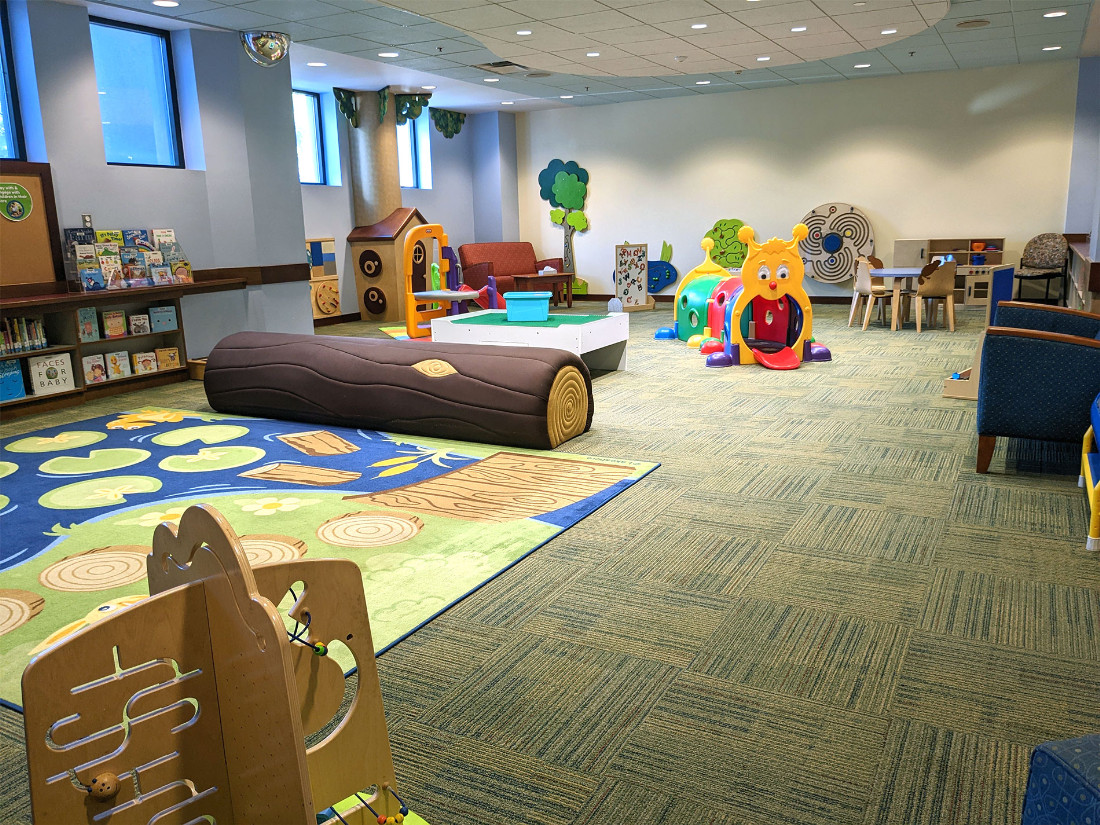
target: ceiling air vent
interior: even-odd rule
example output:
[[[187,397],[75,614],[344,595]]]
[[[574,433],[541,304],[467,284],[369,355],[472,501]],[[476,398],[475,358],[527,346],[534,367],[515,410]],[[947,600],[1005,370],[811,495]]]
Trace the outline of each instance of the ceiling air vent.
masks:
[[[531,71],[526,74],[526,78],[543,78],[550,77],[552,73],[545,71],[537,71]]]
[[[956,28],[961,29],[973,29],[985,27],[990,25],[990,21],[983,19],[974,19],[962,21],[956,24]]]
[[[475,65],[473,68],[492,73],[503,75],[507,75],[525,72],[527,71],[527,67],[505,60]]]

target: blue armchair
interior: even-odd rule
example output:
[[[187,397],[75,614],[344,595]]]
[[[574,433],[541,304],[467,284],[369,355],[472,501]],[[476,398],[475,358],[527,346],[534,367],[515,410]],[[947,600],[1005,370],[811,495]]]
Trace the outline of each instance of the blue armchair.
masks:
[[[998,436],[1080,443],[1088,428],[1091,402],[1100,391],[1100,315],[1067,308],[1021,302],[1003,302],[997,307],[996,325],[987,329],[982,352],[977,411],[978,447],[977,472],[986,474]]]

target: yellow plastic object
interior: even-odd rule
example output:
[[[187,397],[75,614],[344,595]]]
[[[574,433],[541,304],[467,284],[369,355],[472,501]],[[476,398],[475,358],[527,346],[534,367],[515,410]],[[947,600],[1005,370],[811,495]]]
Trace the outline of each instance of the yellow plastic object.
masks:
[[[711,254],[714,243],[713,239],[704,236],[700,245],[705,253],[704,261],[684,275],[678,284],[674,300],[674,307],[679,306],[680,297],[685,287],[698,277],[716,274],[729,277],[728,271],[712,261]]]
[[[406,330],[410,339],[428,337],[431,333],[430,319],[444,316],[451,305],[451,301],[426,301],[418,299],[414,294],[412,281],[413,271],[413,258],[416,248],[417,242],[427,239],[426,247],[430,247],[431,238],[437,241],[439,250],[448,245],[448,238],[442,226],[438,224],[426,224],[414,228],[406,234],[403,255],[404,280],[405,284]],[[445,282],[450,265],[449,260],[438,255],[438,268],[441,280]],[[426,249],[425,254],[430,255],[430,251]]]
[[[740,364],[752,364],[755,359],[742,334],[741,316],[757,296],[773,301],[785,296],[798,305],[802,313],[802,325],[798,339],[790,345],[800,362],[803,358],[805,343],[812,340],[812,306],[803,285],[805,270],[797,244],[808,236],[807,225],[799,223],[793,227],[791,241],[773,238],[762,244],[756,243],[754,229],[746,224],[738,232],[738,239],[747,245],[748,253],[742,265],[742,290],[733,306],[730,332],[732,343],[737,346]]]

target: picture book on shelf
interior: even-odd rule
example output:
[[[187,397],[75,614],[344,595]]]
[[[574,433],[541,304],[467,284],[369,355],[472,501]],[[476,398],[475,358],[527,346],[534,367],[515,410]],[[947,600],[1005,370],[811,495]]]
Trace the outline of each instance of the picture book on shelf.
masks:
[[[96,242],[103,243],[112,242],[121,246],[123,242],[122,230],[95,230]]]
[[[34,395],[47,395],[75,389],[75,384],[71,366],[70,356],[68,352],[63,352],[44,356],[28,358],[27,362],[31,383],[31,390]]]
[[[64,229],[65,244],[66,248],[71,248],[78,244],[83,245],[93,245],[96,241],[95,230],[91,228],[82,227],[78,228],[68,228]]]
[[[133,370],[134,375],[155,372],[157,371],[157,360],[155,352],[137,352],[132,354]]]
[[[175,283],[185,284],[189,284],[194,282],[191,265],[187,260],[179,260],[172,264],[173,279]]]
[[[117,351],[108,353],[105,356],[108,380],[128,377],[132,374],[131,371],[128,351]]]
[[[105,338],[111,338],[124,337],[126,334],[126,323],[125,312],[121,310],[107,310],[102,312],[102,324],[103,334]]]
[[[94,307],[83,307],[78,309],[78,328],[79,340],[83,343],[100,340],[100,336],[97,313]]]
[[[174,241],[167,241],[162,243],[158,246],[158,250],[164,257],[166,261],[172,258],[183,259],[186,257],[180,244]]]
[[[100,354],[83,356],[82,360],[85,384],[100,383],[107,381],[107,373],[104,355]]]
[[[114,242],[97,242],[94,246],[96,256],[100,257],[108,255],[115,256],[119,256],[121,248],[119,244]]]
[[[143,250],[145,262],[146,266],[156,265],[160,265],[164,264],[164,257],[161,252],[154,250]]]
[[[158,370],[174,369],[180,367],[180,360],[178,348],[174,347],[168,348],[159,348],[155,349],[155,353]]]
[[[156,306],[150,307],[148,311],[150,322],[151,331],[156,332],[175,331],[178,327],[177,316],[175,306]]]
[[[153,244],[159,250],[164,251],[162,247],[163,243],[175,243],[176,239],[174,229],[152,229],[150,233],[150,237]]]
[[[104,280],[107,289],[122,289],[128,286],[124,279],[122,265],[118,256],[103,256],[100,260],[100,267]]]
[[[102,271],[97,267],[83,268],[79,269],[81,285],[83,289],[88,292],[102,290],[106,287],[103,277]]]
[[[148,274],[144,265],[136,263],[122,263],[122,274],[127,286],[132,287],[149,286],[153,285],[152,279]]]
[[[93,267],[97,266],[97,255],[95,245],[91,244],[78,244],[73,247],[75,258],[79,269],[81,265]]]
[[[123,242],[125,246],[135,246],[147,248],[152,248],[148,231],[144,229],[124,229],[122,232]]]
[[[149,274],[153,281],[154,285],[170,285],[174,283],[171,273],[171,269],[165,265],[151,265],[149,268]]]
[[[129,319],[130,335],[148,334],[151,330],[149,316],[146,314],[130,314]]]
[[[136,263],[144,266],[146,264],[144,251],[138,247],[132,246],[122,246],[119,251],[122,263],[127,264]]]
[[[12,359],[0,362],[0,402],[19,399],[26,397],[26,391],[23,379],[20,360]]]

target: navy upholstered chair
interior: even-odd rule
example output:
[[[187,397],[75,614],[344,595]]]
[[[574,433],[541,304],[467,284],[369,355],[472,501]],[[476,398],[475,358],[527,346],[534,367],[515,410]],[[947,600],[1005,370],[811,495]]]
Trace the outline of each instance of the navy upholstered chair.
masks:
[[[1100,390],[1100,314],[1025,302],[1003,302],[997,308],[996,325],[987,329],[982,352],[977,411],[978,447],[977,472],[987,473],[997,436],[1079,443],[1089,426],[1090,405]]]

